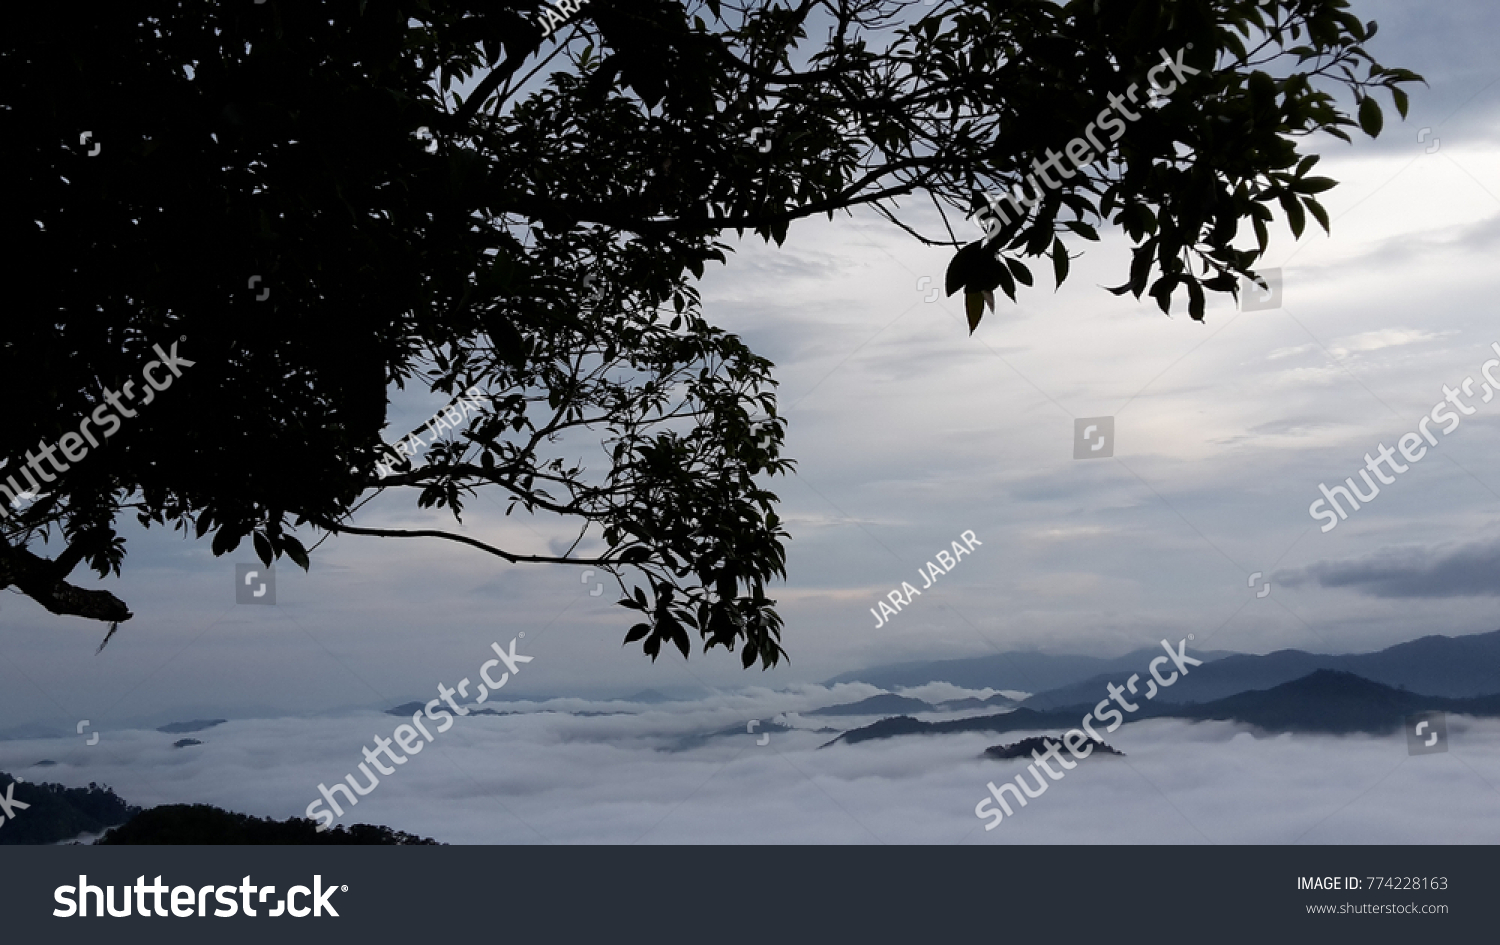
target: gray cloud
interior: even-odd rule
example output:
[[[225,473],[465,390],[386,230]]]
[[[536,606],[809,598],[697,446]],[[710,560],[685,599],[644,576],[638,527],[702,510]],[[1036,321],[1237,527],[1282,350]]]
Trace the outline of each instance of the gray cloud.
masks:
[[[1389,549],[1355,560],[1317,563],[1303,568],[1279,572],[1274,580],[1286,586],[1316,585],[1327,588],[1348,588],[1370,596],[1385,598],[1441,598],[1471,596],[1500,596],[1500,539],[1458,545],[1450,544],[1432,548],[1414,547]]]

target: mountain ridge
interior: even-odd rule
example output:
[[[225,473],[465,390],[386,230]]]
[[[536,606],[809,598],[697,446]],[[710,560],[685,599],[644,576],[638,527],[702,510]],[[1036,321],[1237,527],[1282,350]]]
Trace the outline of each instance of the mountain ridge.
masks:
[[[1158,698],[1169,703],[1208,702],[1241,692],[1271,688],[1323,669],[1347,672],[1398,689],[1403,687],[1426,695],[1465,699],[1500,691],[1500,630],[1490,632],[1452,637],[1434,634],[1367,653],[1330,655],[1285,648],[1265,655],[1235,654],[1206,662],[1173,687],[1162,691]],[[1036,693],[1024,703],[1038,710],[1098,701],[1094,693],[1103,692],[1108,682],[1123,683],[1124,677],[1105,673],[1053,690]],[[1147,663],[1130,671],[1145,674]]]
[[[1405,717],[1417,712],[1435,710],[1477,717],[1500,717],[1500,693],[1464,698],[1431,696],[1393,688],[1343,671],[1323,669],[1272,688],[1239,693],[1207,703],[1178,704],[1137,701],[1138,710],[1125,715],[1125,723],[1154,718],[1178,718],[1193,721],[1234,721],[1266,734],[1292,733],[1339,735],[1361,734],[1388,735],[1401,729]],[[848,744],[912,734],[1065,730],[1079,727],[1082,717],[1093,712],[1094,704],[1038,710],[1023,706],[1005,714],[927,723],[904,715],[845,732],[822,747],[844,742]],[[1103,725],[1094,717],[1095,728]]]

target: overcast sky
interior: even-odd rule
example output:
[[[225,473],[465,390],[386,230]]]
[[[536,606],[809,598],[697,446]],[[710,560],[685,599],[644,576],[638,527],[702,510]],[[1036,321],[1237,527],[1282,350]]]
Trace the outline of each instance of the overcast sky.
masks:
[[[1200,650],[1363,652],[1431,633],[1464,634],[1497,628],[1500,400],[1485,403],[1369,503],[1326,534],[1307,511],[1320,489],[1355,475],[1382,442],[1391,448],[1454,386],[1474,377],[1500,337],[1495,300],[1500,290],[1500,70],[1492,57],[1500,10],[1484,0],[1432,4],[1355,2],[1356,12],[1383,25],[1370,50],[1383,62],[1424,73],[1404,124],[1389,107],[1382,139],[1318,140],[1319,171],[1342,182],[1321,198],[1334,221],[1331,238],[1312,223],[1300,241],[1277,229],[1265,265],[1284,270],[1281,307],[1239,313],[1227,298],[1210,304],[1206,325],[1102,290],[1125,279],[1129,247],[1117,232],[1084,246],[1066,286],[1053,293],[1049,276],[966,335],[960,298],[926,301],[951,252],[924,248],[870,214],[794,225],[783,248],[749,239],[703,283],[707,316],[774,361],[796,475],[773,481],[790,534],[787,584],[776,588],[792,662],[768,673],[740,670],[737,656],[665,653],[656,664],[621,642],[630,616],[570,568],[508,565],[448,542],[334,538],[318,549],[309,575],[283,561],[276,607],[235,604],[234,565],[254,560],[247,546],[225,559],[169,530],[124,526],[129,551],[123,579],[79,583],[111,589],[136,613],[99,656],[100,624],[50,616],[19,594],[0,594],[0,728],[90,719],[93,728],[194,715],[304,715],[406,702],[472,674],[494,641],[536,656],[506,695],[608,697],[649,687],[682,695],[739,686],[787,687],[884,661],[981,655],[1017,647],[1108,656],[1193,633]],[[966,530],[983,545],[878,630],[869,609]],[[517,552],[544,552],[566,536],[552,526],[505,517],[498,501],[476,501],[462,530]],[[453,527],[441,514],[383,498],[361,513],[360,525]],[[1073,460],[1075,419],[1113,417],[1112,458]],[[441,400],[401,399],[392,434],[421,424]]]

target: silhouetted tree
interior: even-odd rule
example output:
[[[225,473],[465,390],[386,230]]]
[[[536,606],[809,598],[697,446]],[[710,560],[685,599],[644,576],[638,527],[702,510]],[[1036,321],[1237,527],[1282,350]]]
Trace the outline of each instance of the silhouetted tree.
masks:
[[[787,472],[770,364],[704,318],[693,282],[725,254],[727,231],[783,241],[792,220],[867,206],[926,243],[958,246],[948,290],[965,289],[972,331],[983,295],[1034,281],[1022,258],[1048,257],[1060,284],[1073,246],[1115,224],[1136,243],[1126,290],[1167,304],[1180,288],[1200,319],[1206,291],[1231,291],[1263,250],[1274,204],[1300,234],[1306,213],[1328,224],[1313,195],[1331,186],[1297,146],[1312,133],[1380,132],[1379,87],[1405,112],[1408,71],[1380,68],[1361,47],[1376,32],[1336,0],[1003,0],[589,1],[563,14],[537,0],[292,0],[179,3],[125,0],[79,14],[65,3],[12,8],[0,38],[0,164],[10,188],[0,213],[8,312],[0,352],[0,392],[7,411],[0,498],[30,491],[0,528],[0,578],[55,613],[119,622],[131,613],[115,595],[67,583],[78,564],[118,574],[126,551],[115,524],[122,513],[211,539],[217,556],[250,539],[261,559],[309,560],[294,531],[457,540],[510,562],[578,564],[613,573],[640,620],[625,636],[655,658],[666,641],[689,653],[691,632],[769,667],[785,653],[767,581],[784,576],[784,530],[760,475]],[[600,552],[530,555],[439,530],[359,526],[354,513],[374,491],[402,490],[457,517],[482,487],[529,515],[558,517],[603,543]],[[482,408],[417,462],[381,476],[388,389],[410,383],[448,395],[475,388]],[[952,224],[1080,138],[1113,100],[1135,116],[1089,167],[1030,193],[1032,205],[992,222],[985,244],[956,236]],[[1165,56],[1182,64],[1172,94],[1145,106],[1147,75]],[[940,210],[944,232],[924,235],[897,208],[909,196]],[[175,349],[170,390],[147,394],[142,368]],[[1231,245],[1247,221],[1257,248]]]

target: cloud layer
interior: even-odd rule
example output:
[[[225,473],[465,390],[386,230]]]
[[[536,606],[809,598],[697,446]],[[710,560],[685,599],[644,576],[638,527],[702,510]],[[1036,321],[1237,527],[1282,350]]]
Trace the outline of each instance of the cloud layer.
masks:
[[[827,737],[805,732],[773,734],[765,746],[752,734],[727,736],[687,752],[662,751],[685,733],[716,727],[749,706],[686,705],[629,716],[578,717],[553,713],[465,720],[390,775],[343,820],[384,824],[454,843],[1500,843],[1500,721],[1450,718],[1451,752],[1410,757],[1403,738],[1254,737],[1230,724],[1156,720],[1129,724],[1104,738],[1127,756],[1088,758],[991,832],[973,812],[990,782],[1014,778],[1025,765],[980,758],[984,747],[1033,735],[914,737],[819,750]],[[134,804],[205,802],[276,818],[301,815],[322,784],[343,776],[375,733],[390,733],[392,716],[360,714],[313,723],[296,720],[235,721],[202,734],[203,746],[173,750],[170,736],[141,731],[112,733],[93,748],[79,749],[76,742],[0,742],[0,769],[13,771],[49,752],[71,760],[55,767],[16,772],[32,780],[106,781]],[[762,695],[756,711],[771,712],[778,697]]]

